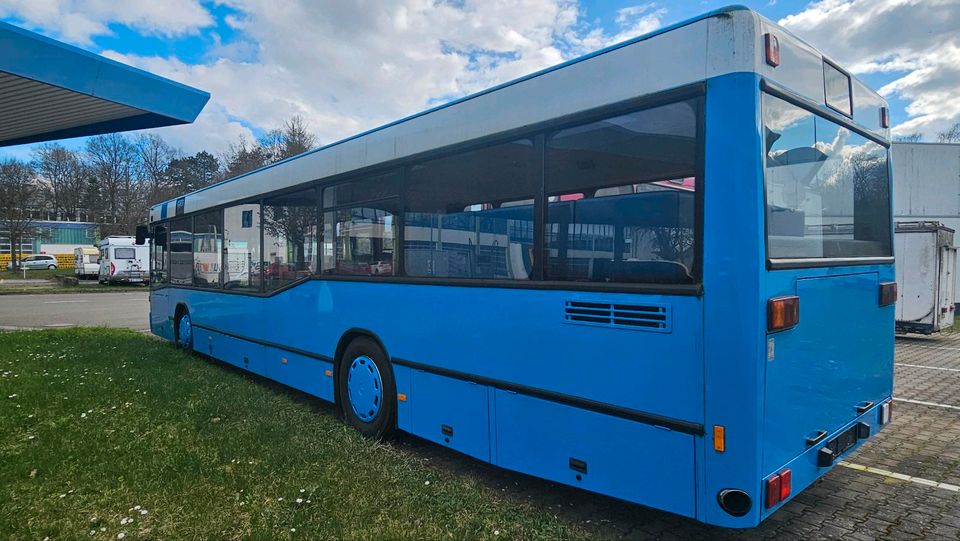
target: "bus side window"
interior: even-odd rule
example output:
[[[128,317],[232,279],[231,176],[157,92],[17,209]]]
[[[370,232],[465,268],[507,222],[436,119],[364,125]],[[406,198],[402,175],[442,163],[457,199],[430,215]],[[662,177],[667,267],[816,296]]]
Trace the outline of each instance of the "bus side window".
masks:
[[[561,130],[548,139],[546,161],[547,217],[545,235],[546,260],[545,275],[546,280],[675,284],[688,284],[696,281],[695,206],[697,184],[697,100],[689,100],[643,110]]]

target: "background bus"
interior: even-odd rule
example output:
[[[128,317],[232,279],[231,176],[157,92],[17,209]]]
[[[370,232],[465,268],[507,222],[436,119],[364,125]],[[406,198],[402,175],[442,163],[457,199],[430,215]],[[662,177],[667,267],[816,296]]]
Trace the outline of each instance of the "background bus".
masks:
[[[373,438],[400,429],[500,466],[725,526],[754,527],[889,422],[893,374],[894,277],[890,203],[888,112],[881,97],[790,33],[743,7],[720,10],[155,206],[150,215],[154,243],[150,327],[158,336],[338,404],[347,423]],[[220,274],[197,272],[194,262],[224,259]],[[223,232],[223,243],[194,242],[191,236]]]

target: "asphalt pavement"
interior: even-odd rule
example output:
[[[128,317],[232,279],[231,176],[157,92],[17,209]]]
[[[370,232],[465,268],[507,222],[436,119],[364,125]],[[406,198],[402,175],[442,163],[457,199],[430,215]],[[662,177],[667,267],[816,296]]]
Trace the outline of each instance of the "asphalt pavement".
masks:
[[[141,331],[149,330],[148,316],[149,312],[148,291],[142,287],[126,292],[59,294],[29,294],[0,296],[0,330],[9,330],[29,328],[57,328],[77,326],[98,326],[123,327]]]

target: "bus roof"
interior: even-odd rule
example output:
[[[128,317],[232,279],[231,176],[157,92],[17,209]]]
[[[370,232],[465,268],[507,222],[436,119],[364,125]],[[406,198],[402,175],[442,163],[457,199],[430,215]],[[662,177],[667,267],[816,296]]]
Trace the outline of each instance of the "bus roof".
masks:
[[[686,20],[569,61],[361,133],[305,153],[220,182],[151,207],[149,218],[152,222],[225,204],[252,199],[267,193],[394,162],[437,149],[531,127],[564,116],[702,82],[713,77],[738,72],[752,72],[825,110],[823,69],[824,55],[785,29],[744,6],[729,6]],[[851,75],[853,122],[882,140],[889,140],[889,129],[880,127],[880,108],[887,105],[881,96]],[[782,63],[775,68],[765,61],[761,37],[771,31],[779,38]],[[602,78],[604,85],[590,84]]]

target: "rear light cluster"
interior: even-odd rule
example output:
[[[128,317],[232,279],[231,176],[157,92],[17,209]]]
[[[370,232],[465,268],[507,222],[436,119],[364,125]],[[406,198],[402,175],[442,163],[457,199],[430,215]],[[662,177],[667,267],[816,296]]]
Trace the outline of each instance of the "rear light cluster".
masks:
[[[767,308],[768,332],[773,332],[788,329],[798,324],[799,320],[799,297],[795,296],[787,296],[769,299]]]
[[[765,507],[769,509],[788,499],[791,493],[792,483],[792,473],[790,469],[786,469],[778,473],[767,479],[766,484],[766,492]]]
[[[884,425],[890,422],[892,418],[892,401],[888,401],[880,406],[880,425]]]
[[[879,302],[880,306],[885,306],[896,303],[897,298],[897,286],[896,282],[886,282],[880,284],[880,293]]]
[[[115,265],[112,261],[110,264],[110,274],[111,276],[115,274],[116,270]]]

